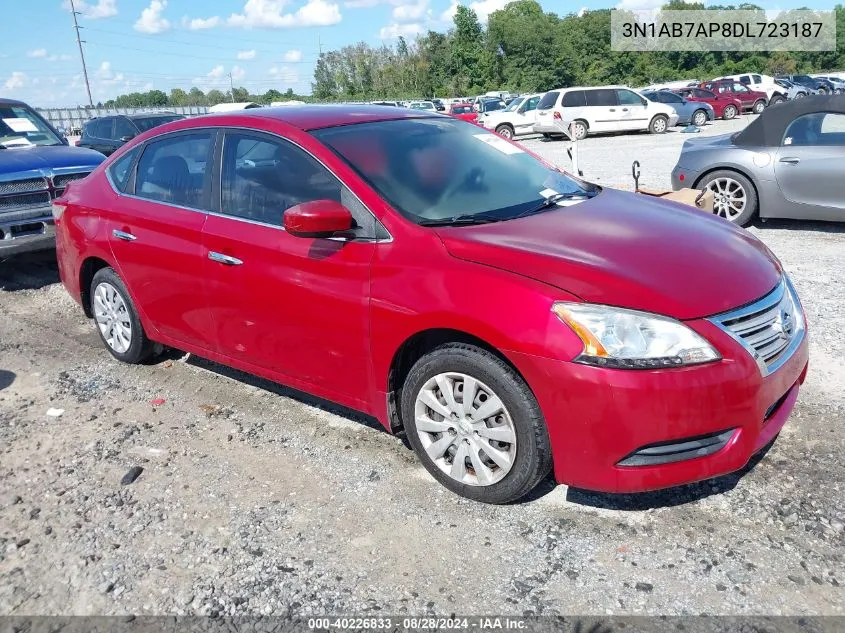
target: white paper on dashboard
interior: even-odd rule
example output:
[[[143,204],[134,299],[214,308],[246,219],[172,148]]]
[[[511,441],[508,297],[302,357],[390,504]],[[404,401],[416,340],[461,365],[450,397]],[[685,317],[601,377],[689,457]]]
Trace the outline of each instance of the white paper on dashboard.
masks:
[[[4,118],[3,121],[13,131],[18,133],[31,132],[38,132],[37,128],[29,119],[15,117],[13,118]]]
[[[480,134],[476,135],[473,135],[476,139],[487,144],[505,154],[514,154],[525,153],[520,148],[504,139],[493,134]]]

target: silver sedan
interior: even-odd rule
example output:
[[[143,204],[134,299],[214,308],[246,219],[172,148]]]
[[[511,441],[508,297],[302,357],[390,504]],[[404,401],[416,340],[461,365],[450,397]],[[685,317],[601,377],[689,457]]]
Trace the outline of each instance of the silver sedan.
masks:
[[[714,213],[740,225],[747,225],[754,217],[845,221],[845,95],[811,97],[788,102],[766,110],[743,130],[734,134],[686,140],[671,176],[674,190],[686,187],[708,189],[714,193]]]

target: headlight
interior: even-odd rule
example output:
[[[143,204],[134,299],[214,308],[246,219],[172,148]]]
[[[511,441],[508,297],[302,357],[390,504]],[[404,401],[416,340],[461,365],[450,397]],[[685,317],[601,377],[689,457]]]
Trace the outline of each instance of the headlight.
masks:
[[[683,366],[704,363],[720,359],[719,353],[701,336],[677,320],[654,314],[600,305],[580,303],[556,302],[552,308],[553,312],[574,331],[584,344],[583,352],[574,360],[582,363],[605,367],[635,369],[646,369]]]

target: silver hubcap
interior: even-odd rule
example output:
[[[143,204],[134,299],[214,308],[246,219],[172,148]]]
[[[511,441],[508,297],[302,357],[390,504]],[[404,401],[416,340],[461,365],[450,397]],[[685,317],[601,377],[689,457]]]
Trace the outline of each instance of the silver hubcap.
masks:
[[[500,130],[499,134],[505,138],[510,139],[512,138],[512,134],[510,129],[506,127]]]
[[[94,294],[94,317],[103,338],[111,349],[118,353],[125,353],[131,345],[132,328],[126,304],[117,289],[107,282],[102,282],[96,288]]]
[[[574,127],[574,133],[576,140],[580,140],[586,137],[587,129],[583,124],[576,124]]]
[[[729,107],[725,109],[725,118],[730,119],[734,117],[736,113],[735,108],[731,107]]]
[[[704,126],[706,122],[707,118],[706,113],[700,112],[695,115],[694,120],[694,124],[699,127]]]
[[[653,128],[656,132],[661,132],[665,131],[666,127],[666,122],[663,118],[659,118],[654,121]]]
[[[714,193],[714,213],[729,220],[733,221],[742,214],[746,207],[747,201],[746,193],[742,185],[733,179],[725,177],[715,179],[708,184],[707,189]]]
[[[488,486],[501,481],[511,469],[516,455],[516,433],[512,418],[500,398],[485,384],[466,374],[450,372],[439,374],[428,380],[418,393],[415,404],[415,420],[417,433],[427,454],[439,469],[456,481],[467,485]]]

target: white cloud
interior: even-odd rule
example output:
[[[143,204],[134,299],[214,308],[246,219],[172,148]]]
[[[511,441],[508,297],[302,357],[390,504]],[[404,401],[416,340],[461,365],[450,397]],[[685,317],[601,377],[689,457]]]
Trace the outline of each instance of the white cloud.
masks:
[[[242,14],[232,14],[227,21],[230,26],[248,28],[285,28],[334,25],[342,20],[339,5],[329,0],[307,0],[306,4],[293,13],[282,14],[282,12],[288,0],[246,0]]]
[[[182,20],[182,25],[191,30],[201,30],[210,29],[218,26],[221,22],[221,18],[218,16],[214,16],[207,18],[199,18],[189,19],[186,15]]]
[[[394,39],[401,36],[406,38],[415,36],[424,30],[424,26],[419,23],[408,23],[404,24],[391,24],[381,29],[379,33],[379,38],[384,40],[387,39]]]
[[[417,2],[412,2],[408,4],[401,4],[393,8],[392,13],[393,20],[398,23],[411,23],[418,22],[429,13],[429,0],[420,0]]]
[[[223,78],[227,74],[223,65],[216,65],[206,76],[210,79],[215,80]]]
[[[151,0],[149,7],[143,9],[140,18],[134,23],[134,29],[140,32],[151,34],[158,34],[168,30],[170,27],[170,22],[161,15],[167,6],[167,0]]]
[[[440,16],[440,22],[446,22],[451,23],[453,20],[457,12],[458,3],[456,0],[452,0],[449,6]]]
[[[302,57],[302,51],[294,49],[288,51],[284,54],[283,58],[285,62],[297,62],[301,61]]]
[[[299,84],[300,79],[298,71],[294,68],[283,65],[280,68],[274,67],[269,70],[269,75],[284,85]]]
[[[116,6],[116,0],[98,0],[96,4],[82,0],[75,0],[75,6],[76,10],[81,13],[83,17],[91,19],[99,19],[113,16],[118,13]],[[62,5],[66,10],[71,11],[70,0],[63,0]]]
[[[20,88],[26,86],[28,82],[28,78],[26,74],[22,72],[16,71],[11,73],[11,76],[4,82],[4,88],[8,90],[12,90]]]
[[[246,75],[246,71],[242,68],[236,65],[232,67],[228,72],[223,64],[215,66],[209,73],[202,77],[198,77],[193,80],[193,84],[209,86],[224,86],[228,87],[230,83],[229,74],[231,73],[233,83],[243,80]]]
[[[242,68],[236,65],[232,67],[231,72],[232,79],[236,82],[241,80],[246,76],[246,71]]]
[[[96,79],[102,84],[108,86],[112,86],[120,83],[124,81],[124,77],[123,73],[113,71],[111,67],[111,63],[107,61],[103,61],[96,72]]]
[[[584,14],[589,10],[587,6],[580,8],[578,12],[577,13],[578,17],[583,17]]]
[[[47,50],[43,48],[32,50],[27,52],[27,56],[33,58],[43,58],[47,57]]]
[[[467,5],[477,14],[480,22],[485,23],[487,22],[489,15],[495,11],[503,9],[510,0],[478,0]]]
[[[346,0],[344,3],[344,7],[349,8],[370,8],[376,6],[381,3],[381,0]]]
[[[628,10],[651,10],[660,8],[665,2],[665,0],[622,0],[616,5],[615,9]]]
[[[238,52],[236,58],[239,60],[250,60],[256,57],[256,50],[245,50]]]

